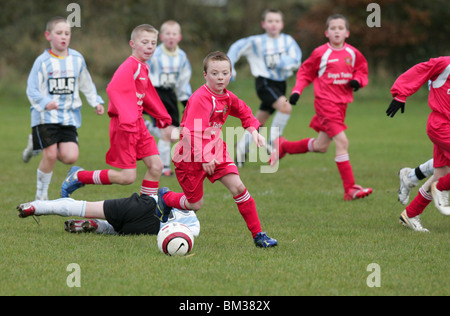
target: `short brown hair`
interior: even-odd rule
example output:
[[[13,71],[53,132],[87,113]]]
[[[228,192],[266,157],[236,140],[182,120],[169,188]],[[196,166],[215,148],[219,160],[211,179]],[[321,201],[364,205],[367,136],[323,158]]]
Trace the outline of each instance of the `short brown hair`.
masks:
[[[326,29],[328,29],[329,25],[329,24],[332,20],[341,19],[345,21],[345,24],[348,31],[349,29],[349,22],[347,18],[344,15],[340,14],[335,14],[330,16],[329,16],[326,22]]]
[[[280,14],[283,21],[284,17],[282,11],[278,9],[267,9],[262,13],[261,20],[264,21],[265,21],[265,19],[268,13],[271,13]]]
[[[219,51],[215,51],[208,54],[205,58],[203,62],[203,67],[205,74],[207,71],[207,69],[210,61],[228,61],[230,64],[230,70],[231,68],[231,61],[228,56],[224,53]]]

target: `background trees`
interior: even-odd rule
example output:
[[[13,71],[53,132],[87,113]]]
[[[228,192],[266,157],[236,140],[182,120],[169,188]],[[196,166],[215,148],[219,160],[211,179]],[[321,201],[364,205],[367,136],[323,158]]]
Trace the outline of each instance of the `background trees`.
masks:
[[[450,2],[446,0],[423,1],[419,0],[279,0],[275,2],[267,0],[85,0],[26,0],[12,1],[2,0],[0,14],[0,81],[12,75],[27,75],[34,60],[47,46],[43,33],[46,21],[54,15],[68,16],[67,6],[71,3],[79,3],[81,10],[81,28],[74,28],[71,47],[83,52],[93,75],[109,78],[117,67],[129,53],[128,41],[131,30],[138,24],[148,23],[158,27],[167,19],[179,20],[183,28],[182,46],[193,61],[200,61],[206,53],[212,50],[227,50],[230,44],[239,38],[261,32],[260,17],[264,8],[279,7],[285,14],[285,32],[292,35],[300,43],[305,59],[314,48],[325,42],[324,31],[326,18],[332,13],[342,13],[350,19],[351,35],[349,41],[363,52],[369,61],[372,71],[387,71],[395,75],[416,63],[437,56],[450,54],[449,36],[450,32]],[[368,27],[366,21],[368,14],[367,5],[373,2],[379,3],[381,10],[381,27]]]

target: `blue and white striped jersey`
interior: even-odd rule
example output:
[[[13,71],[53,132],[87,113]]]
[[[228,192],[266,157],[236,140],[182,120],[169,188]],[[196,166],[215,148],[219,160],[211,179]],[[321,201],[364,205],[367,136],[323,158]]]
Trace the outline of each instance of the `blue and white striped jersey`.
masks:
[[[289,35],[283,33],[277,38],[273,38],[265,34],[256,35],[241,39],[232,44],[227,54],[232,63],[232,80],[236,78],[235,64],[241,56],[245,56],[249,63],[252,75],[255,77],[262,77],[277,81],[285,81],[289,77],[300,67],[301,63],[302,53],[300,48],[294,39]]]
[[[31,127],[43,124],[59,124],[79,128],[81,125],[81,110],[82,102],[79,93],[80,89],[82,91],[90,105],[95,108],[99,104],[104,104],[104,102],[98,94],[95,86],[90,75],[83,57],[80,53],[70,48],[68,57],[62,58],[52,55],[48,49],[36,59],[28,78],[26,92],[31,104]],[[51,111],[45,110],[46,105],[53,100],[60,108]]]
[[[163,44],[160,44],[156,49],[151,59],[147,62],[150,67],[150,72],[149,77],[154,87],[175,89],[179,101],[187,101],[192,93],[192,89],[190,83],[192,72],[191,66],[186,54],[183,50],[178,47],[175,52],[172,53],[165,49]]]
[[[199,235],[200,231],[200,223],[194,211],[180,210],[175,208],[174,207],[169,215],[168,221],[160,224],[160,229],[166,225],[171,222],[177,222],[186,225],[191,231],[192,232],[194,237],[200,236]]]

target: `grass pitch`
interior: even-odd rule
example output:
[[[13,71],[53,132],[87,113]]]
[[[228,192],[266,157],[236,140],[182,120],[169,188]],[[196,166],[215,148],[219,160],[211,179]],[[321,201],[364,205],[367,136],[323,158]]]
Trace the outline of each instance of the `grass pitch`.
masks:
[[[374,188],[374,194],[363,200],[344,202],[341,182],[334,160],[334,144],[328,153],[287,156],[282,160],[277,173],[260,174],[261,162],[250,163],[240,170],[242,179],[255,199],[263,229],[280,242],[275,249],[257,249],[228,191],[220,184],[205,183],[205,205],[198,214],[201,224],[201,232],[190,255],[185,257],[168,257],[157,251],[156,236],[121,237],[90,234],[72,235],[63,230],[64,217],[41,217],[39,226],[32,218],[18,219],[15,206],[34,198],[36,171],[40,158],[33,158],[28,164],[22,163],[21,156],[29,131],[29,107],[23,87],[8,89],[0,87],[1,136],[0,213],[0,295],[128,295],[261,296],[336,295],[450,295],[449,242],[450,221],[430,205],[422,216],[422,224],[430,230],[430,234],[416,233],[398,225],[398,218],[404,207],[397,202],[398,170],[405,166],[414,167],[432,157],[432,146],[425,133],[426,120],[429,112],[426,89],[422,90],[407,102],[405,114],[388,119],[384,113],[390,101],[389,83],[370,85],[355,94],[355,102],[349,106],[347,117],[350,156],[357,184]],[[79,129],[80,157],[77,164],[88,169],[105,169],[104,156],[109,146],[108,116],[98,117],[86,103],[83,109],[83,126]],[[308,87],[295,109],[284,134],[290,141],[317,135],[308,126],[313,113],[312,87]],[[88,186],[77,191],[72,198],[91,201],[129,196],[132,192],[139,192],[141,177],[131,186]],[[256,111],[259,103],[254,92],[253,79],[240,79],[229,87]],[[58,198],[60,185],[70,167],[57,163],[49,193],[52,199]],[[67,281],[73,271],[67,268],[72,262],[80,266],[80,287],[69,287]],[[181,190],[175,178],[162,178],[160,184],[175,190]],[[230,119],[227,126],[238,126],[238,120]],[[140,162],[138,173],[143,176],[145,167]],[[370,268],[374,262],[380,268],[376,271]],[[374,279],[380,286],[370,287]],[[202,82],[193,85],[196,89]]]

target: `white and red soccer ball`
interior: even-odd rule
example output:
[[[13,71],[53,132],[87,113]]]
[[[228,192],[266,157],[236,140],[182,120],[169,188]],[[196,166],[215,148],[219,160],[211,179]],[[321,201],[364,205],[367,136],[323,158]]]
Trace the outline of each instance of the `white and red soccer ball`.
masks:
[[[194,237],[190,229],[185,225],[177,222],[173,222],[168,224],[161,228],[157,236],[157,242],[159,250],[163,253],[172,256],[182,256],[188,254],[192,250],[194,243]]]

